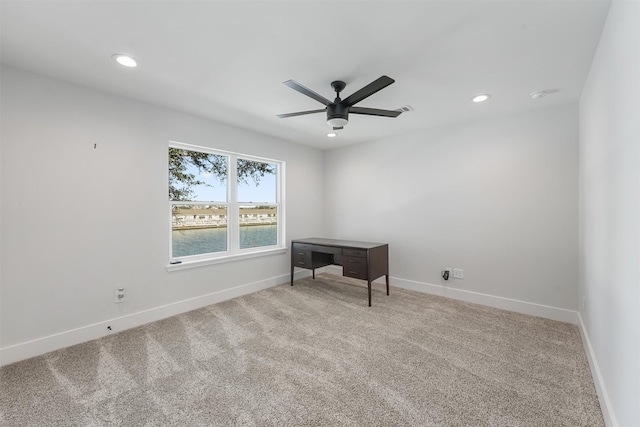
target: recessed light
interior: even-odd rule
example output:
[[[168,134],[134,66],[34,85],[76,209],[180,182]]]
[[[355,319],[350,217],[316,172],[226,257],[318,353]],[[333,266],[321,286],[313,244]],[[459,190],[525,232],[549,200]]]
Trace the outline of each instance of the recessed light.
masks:
[[[332,138],[337,136],[338,135],[334,132],[330,132],[332,133],[328,133],[327,136],[327,137]]]
[[[475,103],[480,103],[486,101],[491,98],[491,95],[489,94],[479,94],[474,96],[470,99],[470,100]]]
[[[137,60],[127,55],[121,54],[115,54],[111,57],[115,60],[120,64],[124,66],[132,68],[137,66],[138,64]]]

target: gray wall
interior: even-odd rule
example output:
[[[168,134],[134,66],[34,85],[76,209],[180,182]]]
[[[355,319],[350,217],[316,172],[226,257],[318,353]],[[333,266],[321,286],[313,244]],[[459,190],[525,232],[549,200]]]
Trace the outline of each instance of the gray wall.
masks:
[[[6,357],[15,357],[13,346],[50,337],[53,343],[24,350],[23,355],[74,342],[75,338],[65,340],[55,334],[76,334],[77,339],[89,339],[106,333],[105,321],[120,319],[119,326],[128,327],[154,318],[148,312],[171,313],[165,307],[244,285],[260,283],[267,285],[288,279],[289,256],[285,253],[167,273],[169,234],[167,147],[171,140],[277,159],[286,161],[287,238],[323,233],[322,199],[307,189],[314,188],[322,192],[323,155],[321,151],[169,110],[148,105],[9,68],[2,68],[2,159],[1,178],[2,215],[0,345]],[[115,305],[115,288],[126,286],[127,302]],[[196,303],[183,304],[177,308],[192,307]]]
[[[580,103],[580,213],[579,302],[585,301],[580,311],[595,364],[592,367],[598,383],[602,385],[601,396],[610,412],[611,425],[634,426],[640,422],[640,261],[640,2],[613,1]]]
[[[572,105],[523,114],[457,125],[329,151],[325,159],[325,199],[327,215],[327,230],[336,237],[389,242],[391,277],[416,283],[426,290],[429,284],[571,310],[577,309],[577,160],[578,133],[577,106]],[[464,279],[444,281],[439,274],[445,267],[464,268]]]

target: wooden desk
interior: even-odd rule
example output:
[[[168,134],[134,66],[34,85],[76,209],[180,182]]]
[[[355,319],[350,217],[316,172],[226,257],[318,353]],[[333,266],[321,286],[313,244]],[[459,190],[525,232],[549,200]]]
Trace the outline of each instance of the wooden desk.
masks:
[[[291,286],[293,286],[294,274],[294,267],[298,267],[312,270],[313,279],[315,279],[315,269],[333,264],[343,266],[343,276],[366,280],[368,284],[368,294],[369,306],[371,306],[371,282],[384,275],[386,276],[386,291],[389,296],[388,244],[351,241],[319,238],[304,238],[306,239],[293,240],[291,244]]]

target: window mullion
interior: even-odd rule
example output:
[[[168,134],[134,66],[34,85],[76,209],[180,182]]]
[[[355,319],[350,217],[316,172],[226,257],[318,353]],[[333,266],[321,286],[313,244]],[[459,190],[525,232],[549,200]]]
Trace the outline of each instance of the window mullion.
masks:
[[[284,204],[284,199],[283,186],[284,184],[282,180],[283,172],[283,165],[278,163],[276,174],[276,196],[277,212],[278,216],[277,221],[277,225],[278,229],[276,238],[277,240],[276,244],[280,246],[284,245],[285,240],[284,227],[283,228],[284,223],[285,213],[283,208]]]
[[[228,170],[229,172],[227,190],[228,194],[228,230],[229,252],[236,253],[239,251],[239,206],[237,200],[238,194],[237,181],[237,157],[233,155],[228,157]]]

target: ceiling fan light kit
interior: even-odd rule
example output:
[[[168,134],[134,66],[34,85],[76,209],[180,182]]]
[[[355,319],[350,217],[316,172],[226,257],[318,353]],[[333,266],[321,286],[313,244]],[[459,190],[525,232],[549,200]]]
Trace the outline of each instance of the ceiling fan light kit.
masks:
[[[359,107],[355,107],[354,105],[393,83],[395,81],[387,76],[381,76],[381,77],[357,91],[343,100],[340,97],[340,93],[346,87],[346,83],[340,80],[334,81],[330,84],[336,93],[336,97],[333,102],[311,90],[292,80],[285,81],[284,84],[297,91],[325,105],[324,109],[283,114],[279,114],[278,117],[285,118],[322,112],[326,112],[327,120],[327,124],[335,130],[342,129],[348,122],[349,113],[375,116],[390,117],[394,118],[401,114],[403,110],[387,110]]]
[[[339,117],[333,117],[328,119],[327,124],[335,128],[341,128],[348,123],[346,116],[345,117],[341,117],[337,116]]]

